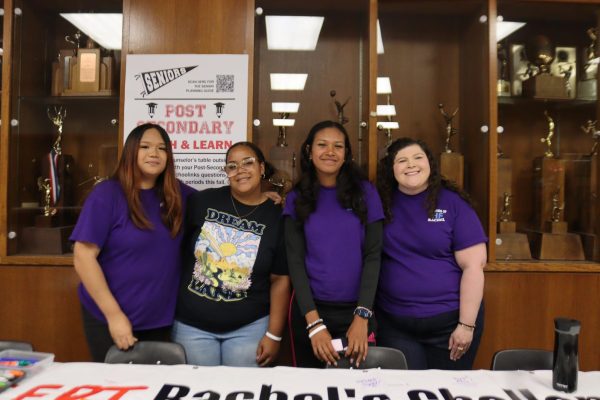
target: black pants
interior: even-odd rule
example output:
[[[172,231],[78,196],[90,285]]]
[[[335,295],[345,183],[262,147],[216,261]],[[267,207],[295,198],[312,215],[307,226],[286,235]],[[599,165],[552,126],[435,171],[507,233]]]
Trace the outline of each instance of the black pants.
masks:
[[[291,306],[290,321],[289,325],[291,330],[290,334],[292,343],[292,348],[295,361],[295,366],[306,368],[322,368],[326,365],[315,357],[306,327],[307,323],[304,315],[302,315],[296,301],[292,297]],[[346,337],[346,334],[353,320],[354,316],[353,312],[356,307],[356,303],[335,303],[315,301],[317,310],[333,339]],[[375,322],[373,318],[369,321],[369,333],[374,332]]]
[[[83,326],[88,346],[94,362],[104,362],[105,356],[109,349],[114,343],[109,331],[107,323],[98,320],[88,311],[82,306],[82,312]],[[145,330],[136,330],[132,333],[140,341],[170,341],[171,326]]]
[[[450,351],[448,347],[449,339],[457,325],[459,317],[459,310],[440,314],[426,318],[395,317],[379,309],[376,312],[378,324],[377,345],[396,348],[404,352],[406,357],[409,369],[417,370],[425,369],[460,370],[470,370],[476,355],[480,343],[484,321],[484,308],[482,303],[477,316],[473,340],[466,353],[459,359],[455,361],[450,360]]]

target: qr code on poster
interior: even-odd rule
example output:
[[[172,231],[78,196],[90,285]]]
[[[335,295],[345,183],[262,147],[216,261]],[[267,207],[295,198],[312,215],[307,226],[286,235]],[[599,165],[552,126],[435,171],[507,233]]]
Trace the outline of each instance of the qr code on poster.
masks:
[[[217,75],[216,90],[218,92],[233,92],[234,90],[234,75]]]

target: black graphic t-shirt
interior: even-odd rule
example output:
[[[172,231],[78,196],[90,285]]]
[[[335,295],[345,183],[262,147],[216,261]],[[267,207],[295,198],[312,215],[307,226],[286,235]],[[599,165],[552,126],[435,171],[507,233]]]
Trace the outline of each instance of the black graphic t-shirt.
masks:
[[[182,250],[183,273],[178,296],[176,319],[183,323],[210,332],[225,332],[237,329],[269,314],[270,274],[288,275],[281,215],[282,209],[269,200],[257,206],[249,206],[236,201],[230,194],[229,185],[215,189],[208,189],[189,196],[185,222],[185,233]]]

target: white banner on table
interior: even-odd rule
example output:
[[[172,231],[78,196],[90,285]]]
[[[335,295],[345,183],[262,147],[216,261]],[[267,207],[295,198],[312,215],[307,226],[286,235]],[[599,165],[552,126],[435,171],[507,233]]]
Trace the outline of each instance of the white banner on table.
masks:
[[[175,155],[175,163],[178,178],[196,189],[226,185],[225,174],[219,170],[224,163],[224,154],[232,144],[247,139],[248,87],[248,55],[210,55],[178,54],[174,55],[127,55],[124,110],[124,140],[134,127],[147,122],[161,125],[169,134]]]
[[[22,400],[26,399],[83,400],[286,400],[596,400],[600,399],[600,372],[579,372],[579,389],[573,393],[563,393],[552,390],[552,371],[516,372],[467,371],[329,370],[307,369],[282,367],[270,368],[197,367],[189,365],[172,366],[142,365],[119,365],[84,363],[52,364],[39,373],[21,382],[18,386],[0,394],[0,399]]]

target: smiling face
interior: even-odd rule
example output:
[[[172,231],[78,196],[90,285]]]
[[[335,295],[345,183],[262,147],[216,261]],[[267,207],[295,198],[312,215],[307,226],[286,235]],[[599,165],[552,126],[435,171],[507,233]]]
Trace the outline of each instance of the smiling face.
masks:
[[[417,194],[427,189],[428,185],[428,180],[430,176],[431,172],[429,161],[426,154],[419,145],[413,144],[402,149],[397,152],[394,158],[393,170],[395,179],[398,183],[398,187],[401,192],[411,195]]]
[[[158,130],[151,128],[145,131],[141,139],[137,155],[137,165],[140,171],[141,180],[140,187],[143,189],[148,189],[154,187],[156,180],[165,170],[167,162],[167,149],[164,141]]]
[[[312,143],[310,155],[314,166],[316,170],[317,176],[321,184],[326,186],[335,185],[335,181],[345,160],[346,147],[345,146],[345,137],[343,133],[337,129],[332,127],[328,127],[317,132]]]
[[[260,163],[256,154],[247,146],[241,145],[233,148],[229,153],[227,157],[226,164],[231,166],[235,163],[238,167],[234,170],[227,172],[232,192],[238,196],[235,197],[244,197],[255,194],[260,193],[261,189],[261,177],[265,171],[264,163]]]

